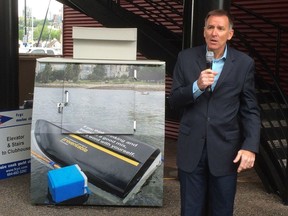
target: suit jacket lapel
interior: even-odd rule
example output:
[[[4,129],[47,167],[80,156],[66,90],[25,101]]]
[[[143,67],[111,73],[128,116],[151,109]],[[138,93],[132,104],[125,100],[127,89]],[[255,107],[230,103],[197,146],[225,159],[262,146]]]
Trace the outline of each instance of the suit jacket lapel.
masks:
[[[222,71],[215,87],[213,92],[215,92],[215,90],[217,90],[225,78],[226,77],[228,76],[230,71],[233,66],[234,57],[233,52],[233,50],[228,47],[230,46],[227,46],[227,57],[224,64]],[[206,69],[206,46],[203,46],[203,47],[199,53],[198,55],[198,59],[196,59],[196,62],[198,66],[200,69],[198,76],[200,75],[200,72]]]
[[[230,71],[233,66],[234,56],[232,50],[228,48],[227,57],[224,64],[222,71],[216,85],[214,89],[214,91],[218,89],[221,84],[229,74]]]
[[[206,69],[206,46],[203,46],[201,50],[201,52],[199,52],[198,57],[198,59],[196,61],[198,66],[200,70],[200,72]],[[200,76],[200,73],[199,74]]]

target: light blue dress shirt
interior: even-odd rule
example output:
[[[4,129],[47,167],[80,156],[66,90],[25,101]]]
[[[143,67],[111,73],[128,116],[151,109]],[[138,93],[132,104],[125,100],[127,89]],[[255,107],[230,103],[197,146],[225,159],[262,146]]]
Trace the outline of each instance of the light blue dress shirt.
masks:
[[[218,59],[213,59],[212,66],[212,70],[216,72],[217,72],[217,74],[214,78],[214,81],[212,85],[211,86],[212,91],[213,91],[219,78],[221,73],[226,59],[227,53],[227,47],[226,45],[224,53],[222,57]],[[198,86],[197,81],[197,80],[193,83],[192,90],[194,99],[198,98],[204,91],[201,91]]]

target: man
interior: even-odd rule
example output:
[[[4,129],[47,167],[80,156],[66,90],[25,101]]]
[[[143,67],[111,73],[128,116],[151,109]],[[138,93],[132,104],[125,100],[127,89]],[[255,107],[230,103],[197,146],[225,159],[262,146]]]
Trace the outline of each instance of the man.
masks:
[[[173,76],[173,82],[169,102],[172,108],[181,109],[181,116],[178,141],[177,159],[178,173],[180,182],[181,204],[181,216],[211,215],[228,216],[233,215],[233,210],[237,179],[237,172],[254,167],[255,155],[258,151],[260,135],[260,117],[254,87],[254,62],[249,56],[230,47],[226,43],[233,37],[233,22],[228,12],[221,10],[213,10],[205,17],[204,36],[206,45],[184,50],[179,53]],[[205,56],[207,51],[212,51],[214,56],[212,67],[207,69]],[[207,90],[211,87],[211,91]]]

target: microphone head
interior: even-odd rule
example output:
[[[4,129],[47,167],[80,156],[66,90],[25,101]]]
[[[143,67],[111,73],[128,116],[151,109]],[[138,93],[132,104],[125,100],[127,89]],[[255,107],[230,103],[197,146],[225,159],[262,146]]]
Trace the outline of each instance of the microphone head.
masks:
[[[206,54],[206,62],[210,62],[209,63],[213,61],[214,57],[214,52],[212,51],[207,51]]]

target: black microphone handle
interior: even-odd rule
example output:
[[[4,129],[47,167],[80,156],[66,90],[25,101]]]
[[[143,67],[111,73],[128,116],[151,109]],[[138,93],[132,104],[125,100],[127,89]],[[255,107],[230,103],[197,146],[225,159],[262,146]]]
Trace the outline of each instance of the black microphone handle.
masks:
[[[208,69],[212,69],[212,61],[210,62],[206,62],[206,68]]]
[[[208,69],[212,69],[212,61],[210,62],[211,61],[207,61],[206,64],[206,68]],[[211,85],[209,85],[208,87],[207,85],[206,91],[208,92],[212,92]]]

